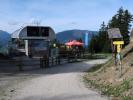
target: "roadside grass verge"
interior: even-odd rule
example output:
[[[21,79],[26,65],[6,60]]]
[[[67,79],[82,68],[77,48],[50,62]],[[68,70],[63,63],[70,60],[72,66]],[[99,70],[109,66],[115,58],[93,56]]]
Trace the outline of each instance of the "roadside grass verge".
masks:
[[[94,72],[100,69],[103,65],[104,64],[96,64],[95,66],[90,68],[87,72]]]
[[[101,53],[97,54],[93,54],[87,53],[88,54],[84,54],[83,58],[86,59],[103,59],[107,58],[111,56],[111,54]]]
[[[95,88],[96,89],[101,92],[101,94],[105,95],[112,98],[110,99],[113,100],[133,100],[133,95],[132,97],[129,93],[128,95],[128,92],[132,87],[133,78],[124,80],[119,84],[115,85],[109,84],[101,83],[97,80],[93,79],[93,75],[96,75],[93,73],[97,73],[97,70],[98,71],[102,69],[102,67],[106,64],[101,64],[97,65],[93,67],[88,70],[86,75],[84,75],[83,79],[87,87]],[[98,73],[100,75],[102,73]],[[90,77],[92,78],[89,78]]]

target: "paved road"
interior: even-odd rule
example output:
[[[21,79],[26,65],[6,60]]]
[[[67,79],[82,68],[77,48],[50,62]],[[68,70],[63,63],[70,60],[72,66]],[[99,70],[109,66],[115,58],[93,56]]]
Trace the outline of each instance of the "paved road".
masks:
[[[17,89],[15,94],[13,95],[12,100],[107,100],[107,98],[102,96],[96,92],[91,90],[87,89],[82,81],[82,76],[84,72],[85,71],[95,64],[102,63],[106,61],[107,60],[91,60],[93,61],[89,61],[78,63],[73,63],[60,66],[53,67],[42,71],[31,72],[31,74],[35,74],[39,75],[39,76],[27,81],[23,82],[19,85],[18,84],[18,89]]]

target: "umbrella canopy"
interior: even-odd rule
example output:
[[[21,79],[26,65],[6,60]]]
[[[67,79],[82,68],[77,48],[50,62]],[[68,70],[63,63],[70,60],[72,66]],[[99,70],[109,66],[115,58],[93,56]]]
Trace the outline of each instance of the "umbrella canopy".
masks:
[[[65,45],[70,46],[82,46],[84,44],[78,41],[74,40],[66,43],[65,44]]]
[[[70,42],[65,43],[65,45],[70,46],[73,44],[71,40]]]

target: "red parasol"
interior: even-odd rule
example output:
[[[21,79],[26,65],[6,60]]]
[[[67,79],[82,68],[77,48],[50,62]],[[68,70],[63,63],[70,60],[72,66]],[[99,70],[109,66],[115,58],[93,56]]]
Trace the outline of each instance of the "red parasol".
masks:
[[[65,45],[70,46],[82,46],[84,44],[78,41],[74,40],[66,43],[65,44]]]

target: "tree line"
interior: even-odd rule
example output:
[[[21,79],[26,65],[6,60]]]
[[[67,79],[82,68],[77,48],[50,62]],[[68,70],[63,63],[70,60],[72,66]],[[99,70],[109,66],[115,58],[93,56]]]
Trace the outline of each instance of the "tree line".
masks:
[[[108,38],[107,30],[110,28],[119,28],[122,36],[123,36],[123,40],[125,44],[123,45],[125,46],[129,44],[130,38],[129,30],[131,29],[131,24],[133,20],[133,15],[127,10],[125,10],[121,7],[117,12],[108,23],[106,26],[105,22],[102,23],[100,27],[99,31],[97,35],[93,35],[91,41],[90,40],[89,51],[92,53],[97,53],[101,52],[108,53],[112,51],[111,48],[111,42]]]

